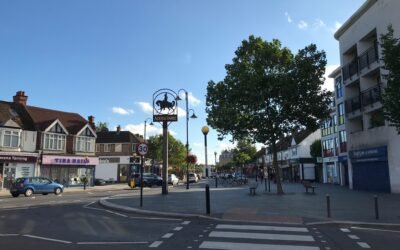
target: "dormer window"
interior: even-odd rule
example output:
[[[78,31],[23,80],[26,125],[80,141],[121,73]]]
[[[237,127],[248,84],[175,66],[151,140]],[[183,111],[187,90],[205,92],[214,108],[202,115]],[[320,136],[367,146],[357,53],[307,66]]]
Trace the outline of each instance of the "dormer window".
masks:
[[[80,131],[80,132],[76,138],[75,145],[75,151],[78,152],[82,152],[91,153],[95,152],[95,136],[91,129],[87,126],[87,127]]]
[[[19,142],[20,134],[18,131],[8,130],[3,130],[1,134],[1,146],[6,147],[16,148],[19,146]]]
[[[66,137],[65,135],[55,134],[46,133],[44,136],[44,149],[47,150],[57,150],[59,151],[64,150],[65,147]]]

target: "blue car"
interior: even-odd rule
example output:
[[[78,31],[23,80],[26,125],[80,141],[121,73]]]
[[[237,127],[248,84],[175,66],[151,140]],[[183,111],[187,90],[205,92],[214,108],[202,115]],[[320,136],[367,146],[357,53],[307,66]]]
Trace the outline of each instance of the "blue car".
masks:
[[[54,182],[47,178],[41,177],[24,177],[20,178],[17,178],[10,189],[10,192],[13,197],[17,197],[21,194],[23,194],[27,197],[31,196],[35,193],[40,193],[46,195],[49,193],[53,193],[59,196],[63,191],[65,187],[61,184]]]

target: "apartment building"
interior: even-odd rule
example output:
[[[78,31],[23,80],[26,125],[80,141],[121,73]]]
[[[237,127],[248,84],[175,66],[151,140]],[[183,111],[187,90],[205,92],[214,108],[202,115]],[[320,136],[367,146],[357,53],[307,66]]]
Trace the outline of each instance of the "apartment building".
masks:
[[[379,44],[381,35],[387,32],[388,25],[393,25],[395,37],[400,37],[400,17],[397,12],[400,8],[400,0],[367,0],[341,27],[333,36],[339,41],[341,64],[341,77],[343,86],[344,102],[339,101],[338,106],[344,103],[345,128],[347,140],[348,162],[348,179],[350,188],[359,190],[400,193],[400,137],[393,127],[388,126],[388,122],[384,119],[381,99],[381,95],[386,86],[382,58],[382,50]],[[341,114],[338,112],[339,123]]]

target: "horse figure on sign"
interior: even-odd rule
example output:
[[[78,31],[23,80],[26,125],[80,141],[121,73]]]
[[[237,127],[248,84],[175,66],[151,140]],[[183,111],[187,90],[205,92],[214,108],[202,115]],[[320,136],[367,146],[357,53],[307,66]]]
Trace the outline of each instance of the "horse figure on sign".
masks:
[[[163,100],[160,100],[156,101],[156,105],[159,106],[159,107],[161,111],[165,109],[171,110],[171,109],[173,110],[175,105],[175,101],[170,102],[168,101],[168,97],[166,93]]]

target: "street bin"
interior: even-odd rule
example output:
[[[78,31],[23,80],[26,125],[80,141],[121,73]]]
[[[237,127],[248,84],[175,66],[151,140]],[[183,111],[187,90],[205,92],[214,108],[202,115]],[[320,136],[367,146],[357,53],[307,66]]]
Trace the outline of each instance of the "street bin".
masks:
[[[129,183],[129,186],[133,189],[135,187],[135,183],[134,179],[131,179]]]

